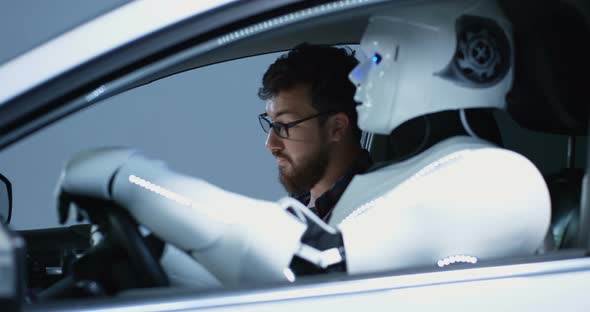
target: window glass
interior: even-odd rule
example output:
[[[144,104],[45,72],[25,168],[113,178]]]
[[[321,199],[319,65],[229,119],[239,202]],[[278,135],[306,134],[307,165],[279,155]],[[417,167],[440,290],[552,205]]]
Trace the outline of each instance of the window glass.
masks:
[[[54,195],[55,185],[65,162],[75,153],[85,149],[107,146],[127,146],[139,149],[147,155],[164,160],[177,171],[206,180],[227,190],[262,199],[275,200],[286,195],[278,180],[275,160],[264,148],[265,137],[256,116],[264,111],[264,103],[256,96],[264,71],[281,53],[248,58],[217,64],[175,75],[129,91],[103,101],[58,122],[11,146],[0,153],[0,170],[13,182],[14,202],[12,228],[18,230],[58,226]]]

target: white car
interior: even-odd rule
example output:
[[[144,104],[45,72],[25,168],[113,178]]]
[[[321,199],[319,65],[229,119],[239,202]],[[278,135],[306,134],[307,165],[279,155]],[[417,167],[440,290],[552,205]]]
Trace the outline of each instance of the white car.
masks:
[[[589,232],[590,224],[590,185],[586,184],[586,141],[589,111],[586,74],[590,71],[590,4],[584,0],[498,1],[513,24],[515,39],[515,81],[508,98],[508,113],[497,112],[496,117],[504,146],[530,158],[543,173],[552,195],[552,223],[546,246],[534,256],[436,267],[417,267],[408,262],[407,269],[350,276],[336,273],[306,277],[287,283],[226,287],[196,280],[187,282],[182,270],[163,272],[160,262],[164,243],[149,235],[131,219],[111,223],[100,234],[92,224],[111,221],[92,219],[87,223],[60,228],[16,230],[10,224],[11,215],[23,209],[58,209],[53,194],[58,172],[49,183],[41,175],[63,165],[63,157],[52,163],[49,155],[58,151],[66,155],[91,147],[125,144],[150,150],[149,140],[162,140],[167,151],[157,153],[173,163],[184,144],[205,144],[191,159],[206,164],[219,155],[211,155],[206,143],[192,142],[195,130],[208,137],[215,137],[216,129],[203,129],[189,116],[201,113],[200,119],[214,119],[218,127],[235,127],[233,134],[245,130],[224,120],[224,115],[238,114],[257,128],[256,115],[246,116],[238,108],[250,103],[198,103],[199,94],[207,91],[207,83],[195,83],[187,93],[194,96],[192,105],[170,105],[181,96],[165,89],[194,72],[204,79],[214,76],[216,69],[248,57],[262,57],[267,64],[272,58],[263,54],[285,51],[302,42],[358,45],[370,15],[406,1],[365,0],[320,1],[269,1],[195,0],[161,1],[133,1],[84,24],[0,66],[0,163],[16,150],[26,150],[37,143],[45,145],[46,155],[35,153],[22,161],[23,167],[0,166],[0,214],[6,222],[0,230],[0,305],[2,311],[173,311],[213,310],[256,311],[296,310],[315,311],[334,309],[353,310],[522,311],[589,310],[585,292],[590,286]],[[17,190],[36,198],[36,186],[16,183],[18,171],[35,171],[34,178],[43,183],[41,194],[51,194],[51,201],[43,207],[26,207],[27,199],[16,200]],[[377,162],[390,160],[389,137],[365,134],[362,141]],[[79,116],[83,122],[99,118],[105,122],[100,131],[113,134],[107,140],[83,129],[69,129],[66,125]],[[150,106],[133,103],[133,95],[144,90],[153,96],[162,96],[158,105],[169,105],[170,116],[162,116]],[[116,112],[105,110],[110,106],[130,106],[133,114],[120,120]],[[52,135],[57,127],[67,128],[71,136]],[[105,239],[109,244],[93,245],[95,239]],[[136,143],[127,132],[139,133]],[[79,146],[66,144],[81,137]],[[212,142],[224,144],[224,138],[214,138]],[[233,86],[229,82],[225,92],[231,93]],[[214,116],[207,110],[217,106]]]

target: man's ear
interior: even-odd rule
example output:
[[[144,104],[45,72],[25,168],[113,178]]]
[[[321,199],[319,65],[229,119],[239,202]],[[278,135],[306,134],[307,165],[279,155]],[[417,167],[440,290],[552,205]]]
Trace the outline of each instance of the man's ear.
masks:
[[[329,135],[330,141],[334,142],[338,142],[343,141],[345,137],[349,127],[350,119],[348,115],[342,112],[338,112],[328,118],[327,123],[327,130],[329,131]]]

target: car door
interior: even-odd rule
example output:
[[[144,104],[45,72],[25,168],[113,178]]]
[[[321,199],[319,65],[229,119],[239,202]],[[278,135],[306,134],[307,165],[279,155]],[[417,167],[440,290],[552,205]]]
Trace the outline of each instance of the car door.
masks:
[[[291,285],[276,285],[198,292],[192,290],[162,289],[130,291],[115,297],[92,300],[40,303],[23,307],[28,311],[57,311],[114,310],[129,309],[163,311],[208,309],[213,310],[293,310],[297,309],[316,310],[332,308],[385,310],[398,309],[434,309],[446,311],[468,308],[482,310],[555,310],[568,303],[572,310],[584,310],[583,290],[588,286],[590,265],[584,250],[570,250],[544,256],[484,263],[473,266],[453,267],[449,269],[421,268],[357,276],[334,275],[326,277],[303,279]],[[118,92],[164,76],[163,71],[168,69],[170,74],[188,65],[182,63],[182,48],[189,35],[178,41],[169,33],[155,34],[120,54],[121,60],[103,68],[104,64],[119,58],[113,54],[81,67],[77,71],[60,76],[39,87],[9,100],[1,107],[7,113],[3,123],[1,145],[6,146],[52,122]],[[216,38],[222,42],[248,32],[230,22],[249,18],[241,16],[224,24],[229,29]],[[208,54],[198,45],[195,53],[209,57],[203,64],[215,59],[225,51]],[[282,6],[277,2],[255,2],[251,5],[242,3],[239,8],[255,8],[263,3],[272,3],[274,10]],[[172,40],[166,46],[173,50],[157,49],[158,40]],[[254,15],[264,26],[266,14]],[[196,28],[185,25],[176,34]],[[131,72],[138,73],[141,79],[124,75]],[[280,14],[269,8],[266,13],[272,16]],[[194,20],[195,24],[206,21],[214,22],[205,18]],[[574,290],[560,285],[577,285]],[[281,7],[289,12],[295,8]],[[51,237],[47,231],[40,236]],[[166,61],[173,63],[179,67],[170,66]],[[70,80],[77,80],[75,84],[69,85]],[[201,35],[213,35],[204,31]],[[136,54],[145,48],[147,52]],[[196,42],[202,37],[194,36]],[[69,99],[80,98],[77,102]],[[143,55],[137,60],[136,55]]]

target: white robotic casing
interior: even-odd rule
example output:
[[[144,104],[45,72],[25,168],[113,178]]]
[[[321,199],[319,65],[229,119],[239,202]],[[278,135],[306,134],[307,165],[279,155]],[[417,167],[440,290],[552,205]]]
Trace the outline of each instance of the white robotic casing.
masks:
[[[390,10],[372,16],[360,44],[361,48],[367,59],[359,64],[348,77],[358,87],[354,99],[362,104],[357,106],[359,127],[364,131],[382,134],[388,134],[404,122],[418,116],[448,110],[484,107],[505,108],[505,96],[511,87],[513,74],[511,53],[503,60],[492,44],[493,40],[477,40],[478,33],[472,34],[475,38],[471,44],[481,44],[492,53],[487,61],[506,63],[507,71],[501,79],[492,85],[465,85],[461,80],[446,76],[445,72],[452,63],[458,47],[457,20],[462,16],[469,15],[492,19],[499,25],[509,44],[508,51],[512,51],[511,26],[494,2],[483,0],[446,0],[442,1],[429,1],[412,5],[404,4]]]
[[[496,147],[484,141],[470,137],[453,137],[437,144],[418,156],[364,175],[356,175],[335,208],[330,224],[338,227],[343,236],[348,273],[358,273],[424,266],[436,266],[439,260],[455,256],[468,256],[483,260],[530,255],[541,247],[549,226],[551,205],[548,191],[542,176],[531,162],[517,153]]]
[[[121,167],[115,179],[112,197],[117,202],[128,209],[142,224],[166,241],[189,253],[219,280],[226,285],[232,285],[248,282],[260,282],[287,281],[284,270],[288,267],[293,255],[300,245],[300,238],[307,227],[277,203],[253,199],[223,190],[202,180],[176,173],[165,166],[162,162],[151,160],[137,154]]]
[[[202,180],[180,174],[171,170],[161,161],[149,159],[132,150],[123,148],[105,148],[79,153],[68,163],[58,185],[58,190],[71,194],[115,202],[126,209],[140,223],[159,237],[195,258],[203,266],[223,285],[232,285],[253,282],[266,282],[287,281],[291,276],[286,270],[300,245],[300,239],[307,226],[278,203],[253,199],[223,190]],[[165,255],[170,263],[184,262],[173,250]],[[191,272],[199,275],[200,268],[196,267]],[[204,275],[213,285],[216,281]]]
[[[436,264],[442,258],[459,255],[488,259],[533,254],[543,241],[550,219],[550,202],[547,188],[541,175],[530,161],[516,153],[495,147],[489,143],[470,137],[454,137],[441,142],[413,158],[354,178],[334,210],[331,222],[334,226],[317,223],[328,233],[341,232],[347,270],[351,274]],[[113,201],[126,209],[141,224],[161,238],[179,249],[165,257],[165,262],[173,265],[182,259],[177,257],[185,251],[198,262],[190,271],[193,277],[210,272],[192,285],[205,284],[215,286],[289,281],[294,277],[288,267],[295,255],[302,255],[302,237],[308,226],[302,218],[285,210],[289,207],[309,214],[305,207],[293,200],[282,200],[277,203],[253,199],[223,190],[201,180],[174,172],[162,162],[149,159],[133,151],[116,149],[102,149],[75,157],[61,181],[62,191]],[[83,172],[100,172],[104,164],[104,174],[88,175]],[[180,285],[191,281],[179,279]]]

